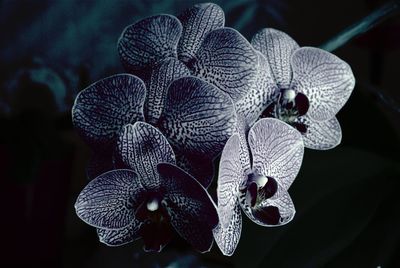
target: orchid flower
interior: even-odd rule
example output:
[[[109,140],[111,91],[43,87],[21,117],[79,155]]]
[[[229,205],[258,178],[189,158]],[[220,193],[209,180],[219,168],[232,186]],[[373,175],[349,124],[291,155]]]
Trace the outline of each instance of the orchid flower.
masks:
[[[220,164],[217,193],[218,199],[218,213],[220,222],[217,227],[213,230],[215,239],[223,254],[229,256],[233,254],[240,238],[242,223],[241,208],[252,221],[262,226],[278,226],[286,224],[293,219],[295,212],[293,203],[288,193],[288,189],[296,177],[302,162],[304,150],[303,140],[300,132],[282,121],[272,118],[266,118],[258,121],[247,131],[243,124],[239,127],[238,132],[231,136],[223,149]],[[249,137],[246,139],[246,132]]]
[[[247,114],[242,112],[244,116],[252,118],[248,121],[254,121],[254,115],[264,117],[272,117],[277,118],[293,126],[303,134],[304,143],[307,148],[322,150],[333,148],[340,143],[342,135],[340,125],[335,116],[347,101],[355,85],[355,80],[350,66],[338,57],[326,51],[312,47],[300,47],[293,39],[283,32],[273,29],[263,29],[254,36],[251,42],[254,48],[261,53],[260,57],[265,59],[264,67],[260,71],[265,80],[261,83],[264,88],[262,92],[266,97],[257,103],[254,108],[243,105],[252,111]]]
[[[146,71],[151,70],[167,58],[175,58],[184,63],[192,75],[210,83],[229,95],[235,103],[249,94],[249,89],[253,87],[259,77],[258,67],[259,63],[258,54],[247,40],[237,31],[228,27],[224,27],[225,19],[223,10],[218,5],[210,3],[202,3],[185,10],[177,17],[170,15],[157,15],[143,19],[125,28],[118,42],[118,49],[122,63],[128,71],[138,75],[146,80]]]
[[[133,125],[127,124],[122,130],[118,139],[118,155],[130,169],[118,169],[107,172],[90,181],[80,194],[75,205],[77,215],[86,223],[97,228],[100,241],[111,246],[117,246],[125,244],[140,238],[144,240],[144,250],[159,252],[172,238],[175,231],[196,249],[204,253],[211,248],[213,241],[212,229],[217,225],[218,217],[214,203],[203,186],[191,176],[175,165],[175,158],[173,150],[166,139],[158,129],[144,122],[138,122]]]
[[[180,64],[177,60],[169,59],[158,68],[153,71],[153,78],[147,88],[142,80],[134,75],[126,74],[115,75],[101,80],[91,85],[78,94],[72,110],[73,123],[78,132],[97,154],[102,155],[97,157],[101,160],[100,167],[110,156],[114,156],[118,138],[125,125],[145,120],[144,109],[150,121],[164,133],[174,147],[180,148],[182,156],[193,160],[199,167],[202,163],[194,156],[203,154],[212,157],[220,153],[226,141],[233,133],[236,123],[236,113],[231,98],[211,84],[192,76],[183,77],[173,80],[174,76],[181,70]],[[190,169],[188,173],[193,173],[206,188],[209,184],[212,178],[209,170],[206,172],[200,169]],[[106,154],[105,161],[101,156]],[[105,170],[100,170],[96,175]],[[115,168],[111,164],[110,169]],[[175,69],[176,73],[170,71]]]
[[[258,71],[259,59],[257,53],[251,45],[238,31],[224,26],[225,22],[224,12],[218,5],[210,3],[205,3],[196,5],[185,10],[177,17],[170,15],[157,15],[143,19],[125,28],[118,42],[118,50],[122,62],[126,70],[142,78],[150,92],[147,107],[159,106],[159,112],[147,112],[145,107],[145,117],[148,123],[153,123],[158,119],[165,100],[162,92],[166,92],[169,80],[165,80],[163,75],[175,73],[173,69],[165,67],[159,67],[166,61],[172,61],[182,71],[180,76],[192,75],[216,87],[231,97],[236,110],[236,103],[252,94],[251,88],[254,88],[259,79]],[[176,152],[178,165],[191,173],[197,178],[206,177],[209,181],[213,176],[213,165],[212,161],[216,154],[202,153],[192,153],[182,148],[171,141]],[[156,76],[163,86],[158,86],[156,91],[147,84],[154,83]],[[162,76],[153,74],[161,69],[165,70]],[[215,148],[221,150],[221,145]],[[223,136],[224,142],[228,139]]]

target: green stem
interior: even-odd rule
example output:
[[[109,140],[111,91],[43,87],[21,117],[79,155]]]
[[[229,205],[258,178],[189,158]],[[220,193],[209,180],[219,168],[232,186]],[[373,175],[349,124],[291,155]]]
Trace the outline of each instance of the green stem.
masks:
[[[387,3],[356,23],[347,28],[331,39],[319,47],[328,51],[333,51],[337,49],[342,46],[355,37],[364,33],[371,29],[386,19],[390,17],[400,10],[400,0],[396,0]]]

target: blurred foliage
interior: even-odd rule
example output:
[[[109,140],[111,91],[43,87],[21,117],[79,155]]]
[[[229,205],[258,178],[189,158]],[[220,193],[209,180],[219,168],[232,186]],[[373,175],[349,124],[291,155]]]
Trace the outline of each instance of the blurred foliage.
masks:
[[[179,12],[197,2],[193,0],[182,0],[178,1],[164,0],[138,1],[127,0],[111,1],[106,0],[90,1],[57,1],[45,0],[40,2],[27,0],[15,1],[0,1],[0,31],[7,37],[5,42],[0,43],[0,60],[3,64],[0,68],[0,87],[4,89],[0,94],[0,113],[9,114],[13,105],[9,100],[14,93],[15,88],[14,83],[19,78],[15,74],[24,70],[20,69],[36,61],[40,60],[43,69],[40,74],[35,70],[33,75],[44,83],[49,85],[57,104],[59,111],[66,112],[72,105],[74,96],[86,86],[94,81],[106,76],[123,71],[117,54],[116,43],[123,29],[128,25],[144,17],[160,13],[179,14]],[[280,11],[282,1],[272,0],[240,0],[236,1],[220,0],[214,2],[220,5],[226,11],[227,25],[241,30],[247,26],[254,28],[253,17],[261,12],[274,20],[283,21]]]

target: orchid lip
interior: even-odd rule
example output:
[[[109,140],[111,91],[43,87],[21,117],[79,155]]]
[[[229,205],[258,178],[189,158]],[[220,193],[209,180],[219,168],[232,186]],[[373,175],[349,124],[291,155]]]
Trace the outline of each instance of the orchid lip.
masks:
[[[261,115],[261,118],[267,117],[271,117],[276,118],[285,122],[291,125],[297,129],[303,134],[307,132],[307,128],[308,126],[301,122],[299,122],[300,118],[305,115],[308,111],[310,105],[308,97],[304,94],[296,91],[292,89],[281,89],[279,94],[276,96],[275,101],[270,104],[263,112]]]
[[[265,199],[272,197],[276,193],[277,189],[277,184],[276,180],[270,177],[252,172],[248,176],[247,184],[242,190],[243,193],[245,193],[246,203],[247,203],[254,207]]]

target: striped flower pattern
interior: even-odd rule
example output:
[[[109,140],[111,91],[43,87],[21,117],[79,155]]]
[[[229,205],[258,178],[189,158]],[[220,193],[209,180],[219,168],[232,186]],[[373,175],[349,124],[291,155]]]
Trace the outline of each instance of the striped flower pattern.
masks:
[[[240,238],[242,225],[242,212],[255,223],[267,227],[287,224],[295,216],[295,208],[288,191],[301,166],[305,147],[320,150],[330,149],[338,145],[341,139],[341,129],[335,115],[347,101],[354,87],[354,77],[349,65],[334,55],[316,48],[298,46],[296,42],[284,33],[273,29],[264,29],[257,33],[250,42],[236,30],[225,26],[225,14],[219,6],[209,2],[190,7],[177,16],[163,14],[142,19],[126,27],[118,40],[117,49],[126,73],[118,74],[97,81],[79,93],[72,109],[72,120],[77,132],[93,151],[87,170],[89,182],[79,195],[75,204],[76,213],[86,223],[96,228],[100,242],[110,246],[119,246],[142,238],[145,251],[160,251],[176,236],[180,236],[198,252],[208,252],[211,248],[214,240],[224,255],[233,255]],[[214,176],[214,164],[220,157],[217,187],[217,204],[210,196],[207,190]]]

